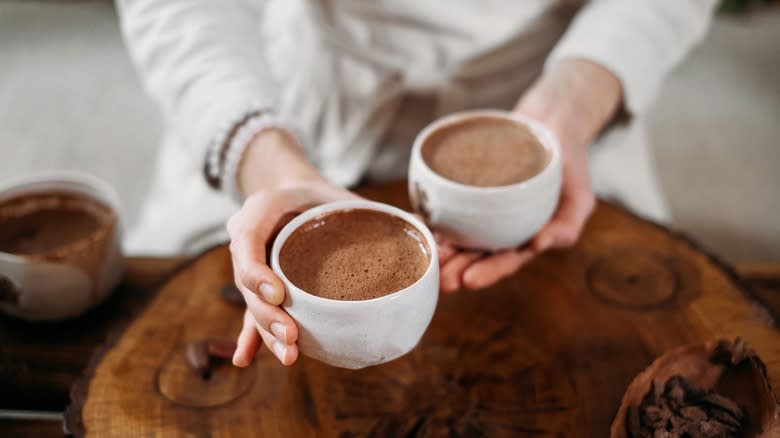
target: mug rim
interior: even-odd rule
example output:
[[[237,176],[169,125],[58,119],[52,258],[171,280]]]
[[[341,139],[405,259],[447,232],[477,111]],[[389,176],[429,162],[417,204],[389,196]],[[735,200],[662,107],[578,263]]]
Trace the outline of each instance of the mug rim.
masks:
[[[271,254],[271,267],[274,273],[279,276],[286,287],[288,295],[304,296],[309,300],[323,304],[352,306],[379,303],[396,299],[400,296],[408,294],[414,289],[438,267],[438,254],[436,242],[430,230],[422,221],[412,214],[392,205],[368,200],[344,200],[325,203],[302,212],[285,225],[278,234],[273,244]],[[340,300],[321,297],[306,291],[294,284],[286,275],[281,268],[279,261],[279,254],[290,235],[306,222],[323,214],[358,209],[366,209],[391,215],[405,221],[413,226],[423,235],[430,252],[429,263],[425,271],[415,282],[404,288],[379,297],[365,300]]]
[[[474,193],[496,193],[522,189],[534,184],[539,180],[554,172],[557,164],[561,159],[561,147],[559,139],[550,129],[540,122],[529,117],[503,110],[489,109],[478,109],[455,112],[435,120],[426,126],[417,136],[414,141],[412,151],[413,159],[417,159],[424,172],[440,184],[459,190]],[[523,125],[530,131],[550,153],[550,159],[543,170],[530,178],[510,184],[495,186],[477,186],[460,183],[447,178],[433,170],[422,156],[422,148],[426,140],[436,131],[444,127],[478,117],[491,117],[504,120]],[[536,130],[543,132],[544,137],[537,135]]]
[[[94,175],[84,172],[69,170],[57,170],[36,172],[30,175],[25,175],[11,178],[0,181],[0,203],[17,196],[33,193],[45,192],[50,190],[38,187],[40,185],[61,183],[79,185],[95,190],[100,197],[89,194],[70,187],[57,188],[62,192],[73,193],[88,197],[96,201],[101,202],[111,209],[116,216],[116,224],[117,230],[121,230],[122,224],[121,220],[119,195],[110,184]],[[29,263],[29,259],[21,255],[0,251],[0,260]]]

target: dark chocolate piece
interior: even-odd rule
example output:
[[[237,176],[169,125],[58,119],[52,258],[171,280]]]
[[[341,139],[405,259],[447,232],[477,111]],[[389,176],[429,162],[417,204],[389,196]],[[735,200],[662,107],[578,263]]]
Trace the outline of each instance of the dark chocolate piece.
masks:
[[[210,359],[208,352],[207,341],[200,340],[202,341],[195,341],[191,342],[186,345],[186,356],[188,364],[195,370],[199,372],[204,372],[209,369]]]
[[[738,437],[744,426],[745,415],[743,410],[732,400],[711,391],[703,391],[693,387],[682,376],[673,376],[664,384],[653,381],[650,389],[638,407],[634,406],[630,407],[627,414],[627,429],[629,437],[636,438],[725,438]]]

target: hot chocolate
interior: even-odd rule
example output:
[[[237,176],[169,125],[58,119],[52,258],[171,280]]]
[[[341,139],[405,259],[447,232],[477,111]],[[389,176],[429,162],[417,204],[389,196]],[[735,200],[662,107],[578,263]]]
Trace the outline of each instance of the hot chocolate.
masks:
[[[521,124],[513,121],[497,117],[481,116],[444,126],[431,134],[423,144],[421,152],[424,161],[434,172],[448,179],[462,184],[481,187],[501,186],[517,183],[534,177],[547,167],[550,157],[547,150],[530,130]]]
[[[430,251],[421,232],[405,221],[389,214],[367,209],[355,209],[329,213],[306,222],[293,232],[286,241],[279,254],[280,267],[289,280],[297,287],[313,295],[336,300],[366,300],[376,298],[396,292],[410,286],[423,276],[430,263]]]
[[[47,256],[63,251],[70,246],[81,241],[88,241],[101,229],[111,226],[115,221],[115,216],[110,208],[94,200],[72,194],[60,193],[47,193],[45,194],[30,194],[9,199],[0,203],[0,251],[25,256]]]

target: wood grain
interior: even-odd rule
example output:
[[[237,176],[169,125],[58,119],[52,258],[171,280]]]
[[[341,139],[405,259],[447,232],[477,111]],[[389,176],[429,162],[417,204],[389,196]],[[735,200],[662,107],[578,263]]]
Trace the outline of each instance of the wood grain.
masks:
[[[220,289],[232,280],[228,248],[214,248],[174,277],[113,345],[109,345],[77,388],[87,397],[74,401],[67,424],[76,435],[101,436],[393,436],[606,436],[624,391],[633,377],[659,355],[678,345],[739,336],[747,340],[765,360],[772,385],[780,388],[780,333],[773,326],[778,317],[754,298],[730,268],[702,252],[685,239],[609,204],[600,203],[580,242],[571,250],[546,253],[515,275],[489,289],[442,296],[430,328],[416,350],[388,364],[357,371],[333,368],[304,357],[291,367],[283,367],[264,350],[248,369],[236,370],[226,363],[214,369],[209,379],[195,383],[200,374],[178,364],[186,342],[199,339],[236,336],[240,327],[241,310],[220,300]],[[405,186],[392,185],[366,190],[369,197],[405,207]],[[201,404],[217,393],[220,403]],[[160,383],[166,372],[176,377]]]
[[[126,261],[124,278],[115,292],[103,303],[80,317],[60,322],[42,323],[27,322],[0,314],[0,409],[9,409],[62,411],[68,403],[70,387],[82,373],[96,347],[102,343],[109,332],[128,323],[143,307],[163,280],[187,259],[183,258],[134,258]]]

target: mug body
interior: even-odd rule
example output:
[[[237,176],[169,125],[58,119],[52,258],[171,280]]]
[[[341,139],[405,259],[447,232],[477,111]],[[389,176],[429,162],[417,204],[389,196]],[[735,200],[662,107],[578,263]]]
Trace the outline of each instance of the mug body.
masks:
[[[283,307],[296,322],[299,330],[298,345],[300,352],[308,356],[337,367],[356,369],[379,364],[392,360],[412,350],[422,337],[432,318],[438,300],[439,288],[438,258],[435,241],[430,232],[420,220],[403,210],[381,203],[359,200],[325,204],[308,210],[295,218],[281,230],[272,247],[271,258],[272,269],[282,280],[286,288],[286,295]],[[279,255],[288,237],[299,227],[311,219],[330,213],[353,209],[367,209],[382,212],[399,218],[415,227],[424,238],[429,252],[428,266],[421,278],[407,288],[375,299],[354,301],[326,299],[309,293],[297,287],[288,279],[280,268]]]
[[[409,171],[409,192],[413,207],[433,229],[442,231],[460,247],[492,251],[518,247],[530,240],[549,220],[557,207],[561,184],[561,149],[558,141],[551,131],[538,122],[526,117],[502,111],[480,110],[453,114],[433,122],[418,135],[413,146]],[[448,179],[433,171],[424,160],[422,150],[428,138],[440,129],[472,119],[486,117],[507,120],[524,126],[532,132],[547,151],[549,158],[547,166],[538,174],[526,180],[509,185],[490,187],[469,186]]]
[[[119,197],[109,184],[91,175],[75,172],[50,172],[10,181],[0,188],[0,203],[21,196],[39,194],[72,194],[99,202],[112,210],[115,218],[104,238],[84,243],[61,257],[43,257],[20,255],[0,252],[0,310],[10,315],[29,320],[57,320],[75,317],[99,303],[112,292],[121,279],[123,264],[121,245],[121,221],[119,215]]]

